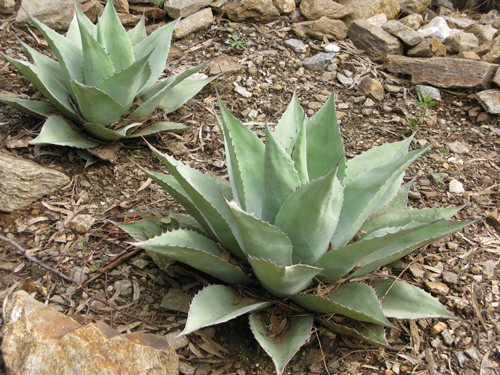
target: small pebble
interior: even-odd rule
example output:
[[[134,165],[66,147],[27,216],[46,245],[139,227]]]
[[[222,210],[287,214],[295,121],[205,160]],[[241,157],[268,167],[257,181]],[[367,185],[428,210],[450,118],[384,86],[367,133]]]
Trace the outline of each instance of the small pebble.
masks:
[[[431,333],[436,334],[440,333],[449,327],[443,322],[437,322],[431,329]]]
[[[446,284],[438,282],[427,282],[426,285],[430,292],[443,295],[447,295],[449,293],[450,289]]]

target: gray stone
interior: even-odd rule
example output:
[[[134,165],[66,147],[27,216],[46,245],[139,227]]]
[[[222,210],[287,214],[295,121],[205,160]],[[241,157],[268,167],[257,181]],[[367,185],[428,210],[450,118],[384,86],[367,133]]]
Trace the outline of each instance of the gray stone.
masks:
[[[367,21],[373,25],[376,26],[380,27],[385,23],[388,21],[387,15],[383,13],[382,13],[375,15],[365,20]]]
[[[382,28],[386,31],[402,40],[406,45],[410,46],[414,46],[423,41],[423,37],[411,28],[395,20],[390,20],[382,25]]]
[[[378,14],[382,13],[386,14],[388,19],[393,19],[397,17],[400,12],[400,8],[399,4],[397,0],[338,0],[339,3],[348,7],[352,10],[352,14],[350,16],[353,20],[362,19],[366,19]]]
[[[311,71],[315,71],[326,70],[331,63],[332,59],[334,58],[336,54],[332,52],[328,53],[320,53],[312,57],[304,59],[302,62],[305,68]]]
[[[488,260],[483,263],[483,273],[485,277],[491,279],[495,277],[495,268],[497,263],[496,262],[492,260]]]
[[[72,277],[73,279],[80,283],[81,282],[82,283],[89,279],[89,275],[88,277],[89,268],[87,267],[83,267],[83,269],[80,267],[75,267],[73,268]]]
[[[477,21],[462,17],[458,17],[448,16],[444,15],[443,17],[447,23],[450,28],[455,29],[464,29],[472,25],[477,23]]]
[[[416,14],[422,12],[431,2],[431,0],[398,0],[402,14]]]
[[[456,141],[455,142],[449,143],[447,145],[450,150],[455,153],[460,154],[466,154],[470,152],[470,149],[466,144]]]
[[[0,0],[0,14],[10,15],[10,14],[14,13],[16,4],[15,0]]]
[[[458,274],[453,272],[445,271],[443,271],[442,275],[445,282],[449,284],[458,284]]]
[[[136,259],[131,262],[133,266],[134,266],[142,270],[143,270],[148,266],[149,262],[145,259]]]
[[[452,1],[448,0],[432,0],[432,4],[437,5],[435,6],[440,6],[450,9],[452,9],[453,11],[454,7]]]
[[[478,352],[476,348],[472,347],[470,347],[464,350],[464,351],[469,357],[475,361],[479,362],[480,361],[480,357]]]
[[[416,85],[415,87],[415,91],[417,95],[423,98],[428,98],[426,97],[430,95],[430,101],[440,101],[442,100],[440,90],[434,87],[430,86],[420,85]]]
[[[124,280],[119,280],[115,282],[114,281],[113,287],[116,293],[117,290],[119,294],[122,297],[128,297],[132,295],[133,291],[132,286],[133,288],[133,285],[131,281],[127,279],[122,279]]]
[[[456,356],[460,366],[463,367],[463,366],[467,361],[468,360],[464,352],[462,351],[456,353]]]
[[[353,79],[344,75],[344,74],[339,73],[337,76],[337,79],[345,86],[351,86],[353,83]]]
[[[82,234],[84,234],[88,232],[94,223],[95,221],[94,217],[92,215],[84,214],[79,214],[74,217],[73,217],[69,223],[69,226],[72,231]]]
[[[401,55],[403,52],[403,44],[395,37],[385,31],[380,27],[375,26],[365,20],[356,20],[351,25],[349,29],[348,36],[357,48],[364,50],[371,60],[375,61],[379,61],[388,55]]]
[[[248,19],[254,20],[258,22],[267,22],[279,18],[280,12],[274,4],[272,0],[234,0],[228,4],[226,8],[226,13],[229,19],[233,21],[242,21]]]
[[[446,56],[447,52],[446,48],[437,38],[431,37],[433,38],[427,38],[407,52],[407,55],[411,57],[442,57]]]
[[[182,331],[178,330],[178,331],[169,332],[169,333],[165,335],[165,338],[173,348],[176,351],[184,347],[188,346],[189,342],[185,335],[181,336],[180,335]]]
[[[0,152],[0,211],[11,212],[28,206],[34,201],[39,199],[45,195],[53,193],[70,182],[70,179],[65,175],[55,170],[39,166],[34,162],[13,157]]]
[[[462,194],[466,191],[465,190],[462,183],[459,181],[455,179],[454,179],[450,181],[449,186],[449,191],[452,193],[458,194]]]
[[[294,32],[301,38],[306,38],[311,37],[320,40],[324,40],[325,37],[331,40],[342,40],[346,38],[348,34],[348,29],[344,22],[326,17],[321,17],[320,19],[312,21],[307,21],[299,23],[293,23],[291,27]]]
[[[473,24],[465,29],[464,31],[470,33],[474,34],[479,40],[480,45],[481,44],[489,42],[493,40],[498,30],[489,25]]]
[[[18,291],[9,299],[4,307],[6,320],[4,328],[4,335],[1,348],[8,374],[26,375],[43,374],[63,375],[68,374],[104,374],[108,375],[129,374],[145,375],[149,373],[171,375],[178,374],[179,361],[174,349],[169,344],[167,340],[151,334],[139,333],[121,334],[103,323],[93,323],[83,327],[76,321],[35,300],[23,291]]]
[[[451,35],[452,31],[445,20],[441,17],[436,17],[428,23],[420,28],[417,32],[421,34],[424,37],[434,36],[435,37],[442,42],[450,35]]]
[[[303,16],[310,20],[316,20],[322,17],[327,17],[331,19],[340,19],[345,17],[351,13],[351,9],[347,7],[332,0],[302,0],[300,3],[300,9]]]
[[[190,304],[191,298],[184,293],[179,289],[171,288],[163,298],[160,305],[161,307],[172,311],[188,313]]]
[[[496,89],[491,89],[489,90],[485,90],[478,93],[476,95],[479,102],[482,105],[486,112],[493,114],[500,114],[500,90]]]
[[[448,346],[452,346],[454,342],[454,339],[452,335],[448,329],[446,329],[441,332],[441,336],[442,336],[444,341]]]
[[[163,8],[171,18],[176,19],[182,17],[184,18],[190,15],[195,13],[202,8],[209,6],[213,0],[167,0],[164,4]]]
[[[482,55],[482,60],[487,62],[499,64],[500,62],[500,36],[497,36],[494,40],[489,43],[486,44],[487,48],[486,49],[486,53],[483,54],[482,52],[476,52],[481,55]],[[477,48],[481,48],[481,45],[480,47]]]
[[[423,18],[421,14],[411,14],[399,20],[399,22],[400,22],[414,30],[418,30],[421,26],[423,22]]]
[[[252,95],[252,93],[247,90],[243,87],[242,86],[238,86],[234,88],[234,91],[241,96],[245,98],[250,98]]]
[[[206,8],[181,20],[177,25],[175,29],[175,35],[177,38],[181,38],[202,29],[208,28],[215,20],[213,16],[212,10],[210,8]]]
[[[291,49],[297,53],[305,53],[309,47],[309,46],[302,42],[301,40],[297,39],[287,39],[289,40],[285,40],[285,45],[286,45],[291,48]]]
[[[444,44],[447,46],[447,50],[451,53],[457,53],[469,51],[478,46],[479,44],[479,40],[474,34],[461,31],[463,32],[458,33],[450,35],[444,40]]]

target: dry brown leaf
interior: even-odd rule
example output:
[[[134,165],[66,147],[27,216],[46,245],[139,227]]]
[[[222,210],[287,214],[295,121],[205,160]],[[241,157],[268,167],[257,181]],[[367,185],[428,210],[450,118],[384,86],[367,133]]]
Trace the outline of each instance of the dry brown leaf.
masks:
[[[189,347],[191,351],[196,357],[201,358],[205,358],[205,357],[190,341],[189,343]]]

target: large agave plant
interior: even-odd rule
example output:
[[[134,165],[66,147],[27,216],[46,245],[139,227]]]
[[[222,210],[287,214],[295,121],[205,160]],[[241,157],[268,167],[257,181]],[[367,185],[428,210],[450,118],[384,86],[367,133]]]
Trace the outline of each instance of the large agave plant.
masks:
[[[251,131],[229,113],[221,101],[218,122],[224,136],[230,182],[203,174],[152,148],[153,152],[168,168],[170,175],[149,171],[145,172],[181,203],[193,218],[177,216],[166,221],[159,218],[123,225],[139,242],[134,245],[190,265],[228,284],[244,286],[210,285],[194,296],[183,335],[249,313],[251,329],[260,345],[273,358],[278,375],[309,336],[315,319],[337,333],[350,335],[378,345],[388,346],[383,327],[394,327],[389,319],[448,318],[452,317],[438,301],[418,287],[371,272],[406,255],[420,247],[459,230],[471,223],[447,220],[457,212],[457,208],[407,210],[408,183],[401,188],[405,171],[428,147],[409,152],[411,138],[377,147],[346,161],[342,139],[336,119],[333,96],[311,119],[307,119],[295,96],[273,132],[266,126],[265,144]]]
[[[52,144],[86,148],[98,147],[100,141],[115,141],[121,138],[142,136],[168,130],[185,130],[185,125],[168,122],[159,122],[141,126],[159,105],[167,114],[178,108],[216,77],[196,80],[184,80],[201,69],[204,65],[193,68],[157,83],[165,67],[172,37],[177,21],[172,22],[146,36],[144,16],[134,29],[127,32],[122,25],[111,0],[109,0],[97,25],[93,24],[75,4],[75,15],[66,36],[61,35],[28,15],[31,21],[47,41],[57,59],[53,60],[20,41],[23,47],[35,64],[2,55],[31,82],[49,102],[2,97],[0,101],[39,118],[47,118],[39,136],[30,143],[35,144]],[[73,128],[69,122],[82,127],[91,138]]]

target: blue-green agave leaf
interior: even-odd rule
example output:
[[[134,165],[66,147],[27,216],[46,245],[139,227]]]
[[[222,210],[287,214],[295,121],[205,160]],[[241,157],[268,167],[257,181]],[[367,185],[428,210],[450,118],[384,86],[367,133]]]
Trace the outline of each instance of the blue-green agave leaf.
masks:
[[[456,318],[448,313],[443,305],[438,300],[419,288],[400,281],[382,280],[374,280],[372,284],[379,298],[382,299],[382,308],[386,316],[401,319],[441,318]]]
[[[314,277],[321,272],[321,269],[307,265],[279,266],[273,263],[261,259],[257,259],[249,256],[248,259],[260,284],[270,293],[275,296],[281,298],[287,298],[300,292],[310,286],[313,282]]]
[[[120,139],[125,137],[126,132],[130,129],[143,124],[138,123],[130,124],[116,131],[110,129],[104,126],[97,123],[84,123],[83,126],[86,131],[90,134],[96,138],[100,140],[112,142]]]
[[[287,317],[287,326],[284,332],[278,337],[270,337],[269,332],[260,314],[252,313],[249,318],[250,326],[253,333],[260,345],[272,359],[275,365],[277,375],[281,375],[288,363],[309,338],[312,332],[313,322],[313,318],[311,315],[293,316]]]
[[[87,122],[105,125],[121,120],[122,116],[126,109],[119,103],[105,92],[98,89],[98,88],[85,85],[73,80],[71,83],[71,87],[74,93],[77,104],[83,117]]]
[[[0,97],[0,103],[2,103],[10,106],[37,118],[45,118],[55,113],[56,111],[54,107],[48,103],[39,101],[22,99],[18,98]]]
[[[311,180],[324,176],[332,170],[332,163],[339,163],[339,170],[337,176],[341,182],[343,182],[345,173],[345,156],[344,147],[337,120],[335,106],[335,95],[334,92],[323,106],[306,124],[307,134],[307,155],[308,175]]]
[[[39,145],[50,144],[62,146],[68,146],[80,148],[93,148],[99,146],[99,143],[89,139],[83,134],[74,130],[71,126],[63,117],[54,115],[49,117],[48,117],[38,136],[28,143],[35,145]]]
[[[25,43],[19,40],[23,48],[30,56],[34,61],[35,65],[42,69],[47,73],[53,76],[56,80],[63,81],[63,77],[60,65],[59,66],[58,62],[39,52],[29,46]]]
[[[360,321],[383,325],[389,327],[394,327],[387,319],[384,314],[382,307],[373,288],[365,284],[359,283],[348,283],[342,285],[330,295],[326,297],[312,295],[296,296],[292,298],[293,302],[309,310],[325,314],[338,314]]]
[[[78,48],[82,49],[82,42],[80,32],[80,27],[82,26],[86,28],[89,34],[96,38],[97,31],[97,26],[92,23],[83,13],[75,2],[75,13],[69,27],[68,31],[66,35],[66,39],[67,39],[74,43]],[[86,18],[81,17],[82,15]]]
[[[160,95],[162,98],[159,105],[167,114],[172,112],[176,110],[186,103],[190,99],[196,95],[201,89],[218,77],[216,76],[202,79],[187,79],[181,82],[176,85],[171,87]]]
[[[141,129],[130,134],[127,134],[126,137],[129,138],[141,137],[150,135],[155,134],[166,131],[178,131],[176,132],[188,130],[190,128],[180,123],[164,122],[160,122],[145,127]]]
[[[263,174],[265,147],[263,143],[257,136],[230,113],[219,98],[219,108],[222,116],[216,118],[224,137],[226,148],[226,160],[228,168],[229,178],[232,186],[234,197],[236,201],[244,211],[252,213],[258,218],[262,217],[262,207],[264,187]]]
[[[92,165],[96,163],[100,160],[99,158],[91,154],[91,153],[84,149],[76,149],[76,154],[80,157],[85,160],[85,164],[84,169],[85,169]]]
[[[295,168],[297,171],[299,176],[299,180],[303,183],[309,182],[309,178],[307,166],[307,135],[306,126],[302,126],[299,131],[296,140],[291,156],[292,161],[295,163]]]
[[[334,321],[321,318],[316,319],[329,330],[339,334],[352,337],[371,344],[389,349],[394,349],[389,344],[385,336],[385,328],[380,325],[361,322],[357,322],[348,326],[346,325],[346,321],[344,321],[340,324],[335,323]]]
[[[374,208],[379,204],[379,200],[391,189],[396,181],[400,180],[407,167],[422,154],[428,150],[429,146],[398,157],[384,164],[379,165],[362,173],[351,179],[346,178],[346,182],[344,192],[344,203],[336,233],[332,239],[332,244],[333,248],[339,248],[347,245],[372,213]]]
[[[301,186],[286,199],[276,218],[275,225],[283,230],[292,241],[293,249],[293,264],[303,263],[314,265],[323,254],[327,251],[342,209],[343,195],[343,188],[336,176],[338,169],[334,168],[324,176]]]
[[[128,31],[127,32],[129,36],[131,42],[133,46],[137,45],[139,43],[147,37],[147,34],[145,26],[145,17],[143,16],[137,25],[132,29]]]
[[[262,208],[262,219],[273,225],[277,215],[285,199],[301,185],[298,173],[295,169],[294,164],[290,156],[281,146],[275,138],[266,123],[266,139],[264,161],[264,169],[263,174],[264,186]]]
[[[221,251],[216,243],[198,232],[181,229],[162,233],[158,236],[143,242],[134,243],[135,246],[158,253],[171,259],[184,263],[216,278],[228,283],[241,284],[247,284],[252,280],[241,270],[237,267],[221,259]]]
[[[234,202],[227,202],[237,227],[238,227],[238,237],[240,245],[247,255],[272,262],[280,266],[288,266],[292,265],[292,245],[290,239],[278,228],[244,211]]]
[[[116,72],[129,67],[134,61],[134,53],[132,43],[115,10],[112,0],[108,0],[107,4],[101,16],[97,25],[97,40],[104,48],[113,64]],[[84,47],[84,53],[86,53],[85,46]]]
[[[400,187],[397,193],[390,202],[389,202],[378,211],[373,214],[369,219],[370,220],[376,217],[386,213],[405,210],[407,208],[408,196],[409,190],[413,182],[413,180]]]
[[[272,305],[270,302],[262,302],[246,298],[242,298],[234,288],[221,285],[210,285],[195,296],[191,304],[185,328],[181,335],[188,334],[208,326],[226,322],[239,316],[255,311],[261,310]]]
[[[290,103],[274,130],[274,136],[281,145],[290,155],[293,148],[294,140],[305,119],[305,114],[298,100],[296,92],[294,92]]]

